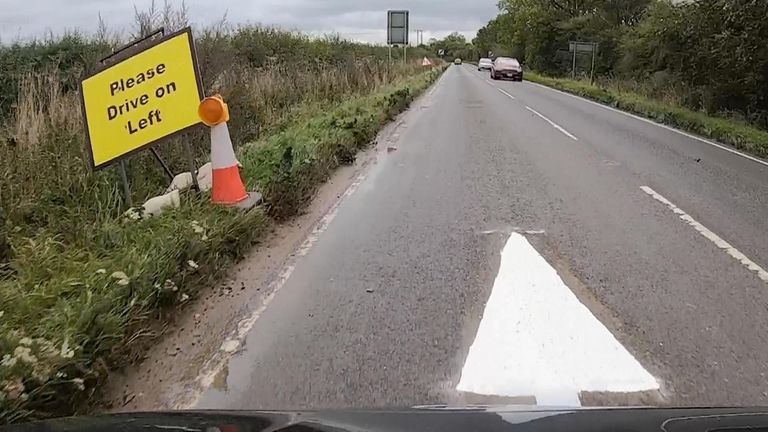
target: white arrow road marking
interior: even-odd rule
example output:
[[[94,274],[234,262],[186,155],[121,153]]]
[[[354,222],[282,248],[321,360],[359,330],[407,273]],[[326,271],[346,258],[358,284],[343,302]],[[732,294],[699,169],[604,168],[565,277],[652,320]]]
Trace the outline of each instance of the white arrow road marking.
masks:
[[[603,324],[584,306],[564,283],[557,273],[520,233],[512,233],[502,251],[499,273],[496,278],[474,341],[470,348],[457,390],[486,395],[511,396],[535,396],[539,405],[560,406],[580,406],[579,391],[629,392],[659,389],[659,384],[617,340]]]
[[[639,187],[646,193],[658,201],[664,204],[668,207],[684,221],[709,240],[713,242],[716,246],[724,251],[739,262],[749,270],[753,272],[764,282],[768,282],[768,272],[761,267],[729,243],[707,228],[674,204],[648,186]]]

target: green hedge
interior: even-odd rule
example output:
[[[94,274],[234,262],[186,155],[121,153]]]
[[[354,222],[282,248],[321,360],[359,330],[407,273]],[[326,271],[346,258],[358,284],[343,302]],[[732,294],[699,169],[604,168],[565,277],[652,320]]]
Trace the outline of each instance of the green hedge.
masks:
[[[370,143],[376,132],[440,75],[442,69],[407,77],[365,96],[354,97],[332,109],[316,109],[263,140],[240,147],[239,156],[247,182],[264,193],[265,206],[245,213],[208,204],[208,196],[183,195],[181,208],[147,220],[133,220],[124,216],[93,227],[92,233],[79,241],[84,247],[72,248],[57,240],[57,233],[43,231],[14,244],[14,258],[3,271],[14,277],[0,277],[0,360],[0,420],[5,423],[82,412],[84,400],[98,395],[96,390],[111,370],[139,358],[141,352],[155,337],[148,326],[195,296],[200,288],[213,282],[225,268],[263,238],[273,219],[295,215],[311,198],[315,190],[339,165],[352,162],[358,150]]]

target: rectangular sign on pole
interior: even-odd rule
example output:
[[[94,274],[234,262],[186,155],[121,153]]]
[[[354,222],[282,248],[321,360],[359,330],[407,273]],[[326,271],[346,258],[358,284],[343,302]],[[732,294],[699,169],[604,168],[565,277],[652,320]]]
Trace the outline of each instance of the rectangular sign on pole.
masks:
[[[181,132],[193,127],[201,122],[197,112],[203,93],[191,29],[187,28],[153,42],[135,54],[112,65],[105,67],[82,80],[80,84],[80,91],[89,151],[93,169],[99,169]]]
[[[569,42],[569,52],[593,52],[596,44],[591,42]]]
[[[390,45],[407,45],[409,42],[408,36],[409,30],[409,12],[406,10],[390,10],[387,14],[387,43]]]

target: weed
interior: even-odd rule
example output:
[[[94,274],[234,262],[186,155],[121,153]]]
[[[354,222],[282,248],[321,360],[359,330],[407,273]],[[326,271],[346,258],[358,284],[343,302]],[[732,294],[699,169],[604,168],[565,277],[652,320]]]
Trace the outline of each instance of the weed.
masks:
[[[0,419],[8,422],[80,412],[83,401],[92,398],[109,371],[134,361],[156,335],[148,329],[153,321],[161,320],[221,274],[222,270],[261,239],[274,218],[285,218],[297,213],[336,166],[353,161],[358,150],[372,139],[377,130],[435,78],[440,71],[420,73],[420,68],[411,65],[389,68],[374,57],[351,62],[311,63],[293,67],[279,64],[255,69],[245,61],[233,59],[234,67],[203,79],[226,96],[232,115],[231,129],[237,143],[256,140],[237,149],[247,183],[265,193],[265,207],[245,213],[209,205],[206,195],[184,194],[181,208],[152,219],[135,221],[121,215],[124,206],[114,169],[92,172],[86,161],[80,113],[67,108],[78,104],[76,94],[66,88],[58,69],[29,73],[20,81],[24,89],[8,121],[0,127],[0,204]],[[141,153],[128,161],[133,196],[144,197],[160,192],[167,182],[150,156]],[[177,172],[184,167],[184,156],[176,141],[159,146],[160,152]],[[188,135],[198,161],[205,160],[208,147],[205,131]],[[304,40],[276,33],[286,43]]]

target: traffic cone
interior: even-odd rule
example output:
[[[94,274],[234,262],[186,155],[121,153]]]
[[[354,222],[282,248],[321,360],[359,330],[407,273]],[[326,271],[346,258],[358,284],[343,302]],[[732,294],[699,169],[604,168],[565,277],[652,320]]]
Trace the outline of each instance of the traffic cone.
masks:
[[[229,118],[228,107],[219,94],[205,99],[200,103],[198,113],[203,123],[211,127],[211,146],[212,188],[211,202],[216,204],[236,206],[243,208],[249,208],[256,204],[260,197],[256,193],[250,194],[246,191],[245,186],[240,176],[239,163],[236,158],[227,125]]]

